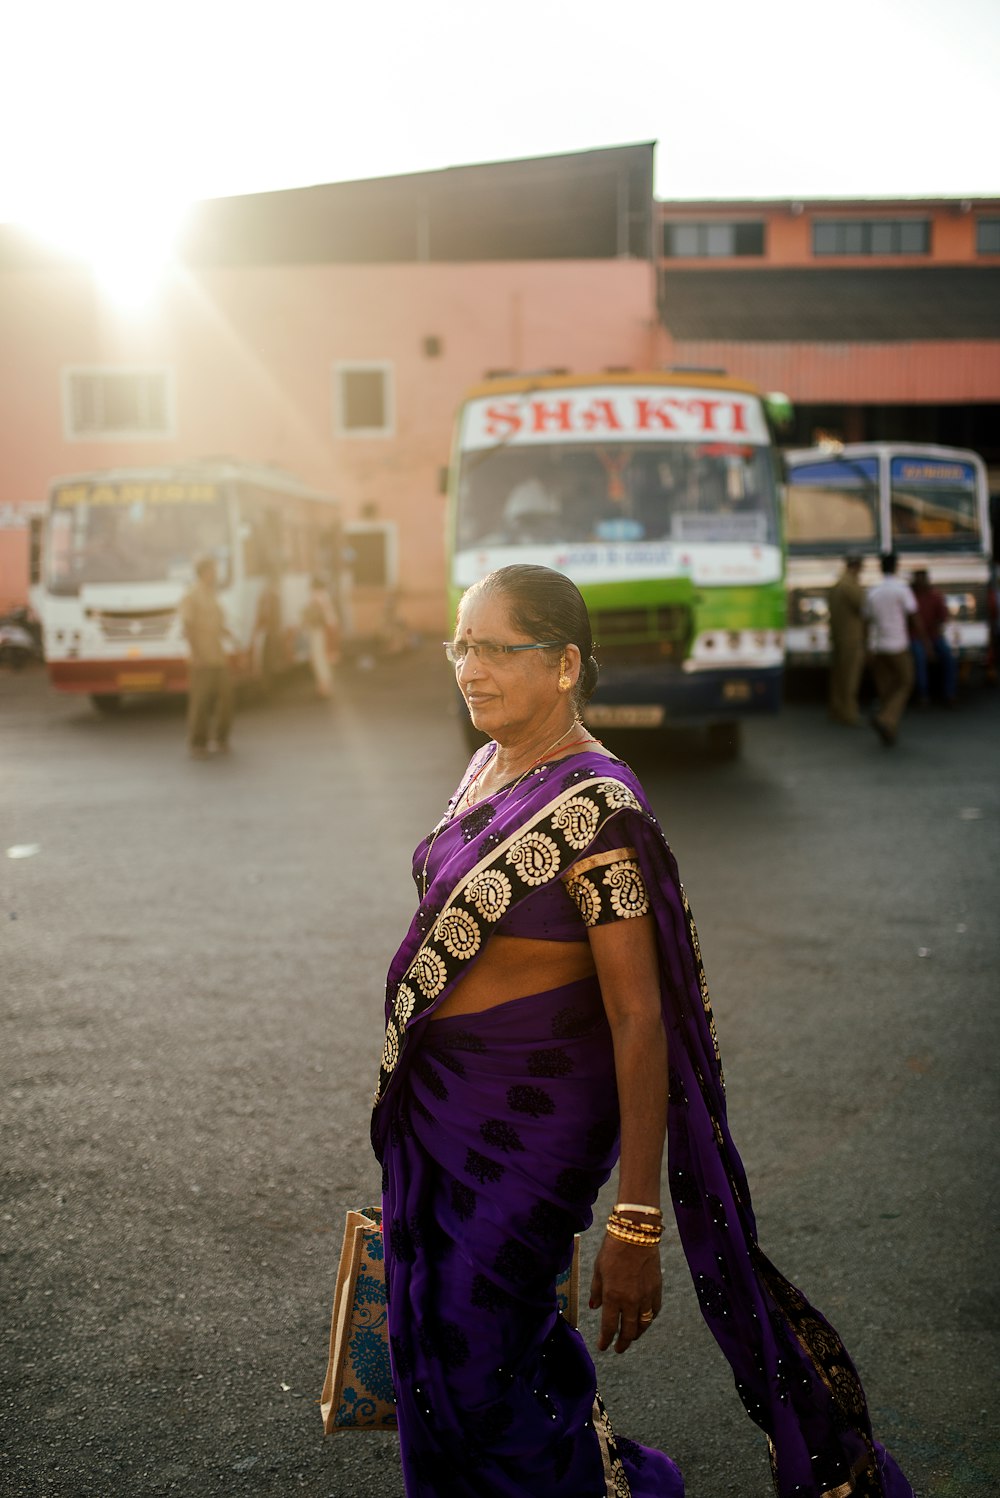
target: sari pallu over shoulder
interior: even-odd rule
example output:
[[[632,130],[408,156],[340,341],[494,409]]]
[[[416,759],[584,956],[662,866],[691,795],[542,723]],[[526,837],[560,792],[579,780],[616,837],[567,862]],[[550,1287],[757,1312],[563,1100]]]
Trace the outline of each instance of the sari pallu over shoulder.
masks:
[[[668,1171],[676,1222],[703,1315],[733,1370],[736,1386],[749,1416],[766,1432],[777,1498],[912,1498],[912,1490],[893,1460],[873,1438],[862,1382],[835,1330],[773,1266],[759,1247],[747,1178],[728,1128],[721,1061],[695,924],[671,852],[636,779],[625,765],[600,755],[584,753],[546,767],[507,801],[484,805],[441,826],[442,855],[418,912],[391,966],[386,997],[386,1036],[372,1122],[372,1143],[380,1160],[394,1092],[430,1016],[481,953],[496,922],[516,903],[581,860],[611,818],[622,826],[622,844],[636,849],[657,927],[663,1012],[669,1050]]]

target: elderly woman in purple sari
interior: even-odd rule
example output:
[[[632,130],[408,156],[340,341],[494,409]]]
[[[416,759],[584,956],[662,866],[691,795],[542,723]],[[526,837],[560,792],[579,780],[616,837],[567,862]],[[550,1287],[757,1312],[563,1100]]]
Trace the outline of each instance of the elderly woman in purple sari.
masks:
[[[489,575],[465,593],[448,653],[473,722],[491,741],[475,754],[441,821],[416,850],[413,868],[420,905],[388,975],[385,1044],[371,1127],[381,1166],[390,1348],[406,1493],[417,1498],[681,1498],[684,1480],[670,1457],[624,1438],[602,1404],[587,1344],[559,1311],[555,1283],[572,1261],[575,1236],[591,1226],[595,1199],[617,1164],[616,1198],[596,1257],[589,1303],[600,1310],[599,1349],[623,1352],[642,1339],[661,1309],[661,1177],[665,1142],[670,1199],[701,1310],[727,1360],[748,1415],[764,1430],[778,1498],[912,1498],[911,1486],[873,1434],[859,1377],[835,1330],[772,1265],[759,1246],[746,1176],[729,1131],[720,1057],[695,925],[669,847],[633,773],[587,733],[579,712],[598,680],[590,624],[581,595],[568,578],[544,568],[513,565]]]

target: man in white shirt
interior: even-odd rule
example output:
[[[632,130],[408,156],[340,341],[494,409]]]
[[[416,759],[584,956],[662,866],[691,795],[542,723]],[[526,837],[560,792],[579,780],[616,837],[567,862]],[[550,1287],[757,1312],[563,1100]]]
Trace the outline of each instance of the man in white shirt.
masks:
[[[909,585],[896,577],[897,558],[895,553],[886,553],[881,556],[882,581],[868,593],[863,611],[868,622],[871,666],[879,701],[879,709],[869,720],[886,747],[892,747],[896,741],[900,721],[912,691],[914,682],[914,667],[910,644],[910,626],[918,639],[924,634],[915,596]]]

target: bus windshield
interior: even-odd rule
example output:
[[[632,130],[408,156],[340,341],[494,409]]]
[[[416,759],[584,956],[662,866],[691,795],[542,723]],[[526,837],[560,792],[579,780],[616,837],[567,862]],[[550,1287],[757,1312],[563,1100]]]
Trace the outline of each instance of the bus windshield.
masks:
[[[902,457],[891,460],[891,516],[893,545],[901,550],[917,551],[944,547],[962,549],[977,548],[980,536],[977,506],[976,473],[971,464],[930,460],[914,457]]]
[[[492,546],[572,545],[589,542],[654,541],[777,544],[776,494],[770,453],[765,447],[728,442],[594,443],[561,441],[466,452],[459,471],[456,551]]]
[[[875,550],[878,546],[878,467],[876,458],[860,458],[855,460],[841,459],[790,466],[788,476],[787,503],[787,533],[789,550],[792,554],[844,549]]]
[[[130,583],[191,580],[194,558],[207,553],[216,558],[220,587],[229,583],[231,542],[227,505],[222,491],[214,484],[131,480],[127,482],[71,483],[58,487],[52,495],[47,542],[47,585],[53,595],[73,596],[86,584]]]

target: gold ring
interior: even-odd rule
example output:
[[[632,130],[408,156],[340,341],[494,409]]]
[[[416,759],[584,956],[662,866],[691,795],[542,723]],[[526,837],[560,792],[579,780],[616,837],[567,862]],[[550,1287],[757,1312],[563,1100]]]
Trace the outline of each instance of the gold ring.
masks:
[[[651,1323],[654,1318],[654,1314],[653,1310],[647,1310],[639,1315],[638,1319],[640,1324],[647,1325]]]

